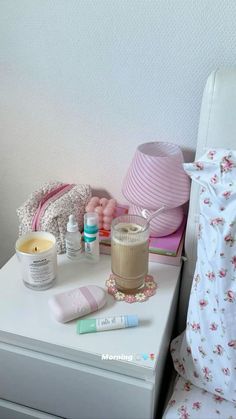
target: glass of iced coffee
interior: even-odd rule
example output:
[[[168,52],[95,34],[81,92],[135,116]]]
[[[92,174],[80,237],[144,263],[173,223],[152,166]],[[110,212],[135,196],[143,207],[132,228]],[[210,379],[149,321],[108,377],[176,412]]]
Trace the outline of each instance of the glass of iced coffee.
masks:
[[[115,218],[112,223],[111,234],[111,255],[112,271],[115,276],[117,289],[126,293],[135,293],[143,288],[145,281],[145,276],[148,272],[148,260],[149,238],[149,226],[145,218],[137,215],[122,215],[122,216]]]

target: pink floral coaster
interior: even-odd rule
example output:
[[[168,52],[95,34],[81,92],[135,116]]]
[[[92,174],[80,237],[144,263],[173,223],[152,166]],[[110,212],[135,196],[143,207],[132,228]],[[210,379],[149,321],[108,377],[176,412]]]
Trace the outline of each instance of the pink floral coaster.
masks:
[[[124,301],[130,303],[139,302],[143,302],[147,300],[147,299],[155,294],[157,288],[157,284],[156,283],[151,275],[146,275],[145,280],[145,285],[142,289],[142,291],[135,294],[126,294],[120,291],[116,288],[115,278],[115,274],[111,274],[109,278],[105,283],[108,288],[108,293],[112,295],[116,300],[120,301]]]

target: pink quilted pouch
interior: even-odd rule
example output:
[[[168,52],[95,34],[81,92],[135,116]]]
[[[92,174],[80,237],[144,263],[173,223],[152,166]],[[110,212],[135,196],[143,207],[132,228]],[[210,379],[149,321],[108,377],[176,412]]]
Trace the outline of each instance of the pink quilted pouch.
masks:
[[[47,231],[51,233],[56,237],[57,249],[58,253],[65,253],[65,241],[66,225],[70,214],[74,214],[77,220],[79,228],[82,232],[83,226],[83,217],[85,212],[85,208],[91,197],[91,188],[89,185],[75,184],[70,184],[59,182],[51,182],[45,184],[37,190],[31,194],[24,204],[17,209],[17,214],[19,218],[19,236],[30,231]]]

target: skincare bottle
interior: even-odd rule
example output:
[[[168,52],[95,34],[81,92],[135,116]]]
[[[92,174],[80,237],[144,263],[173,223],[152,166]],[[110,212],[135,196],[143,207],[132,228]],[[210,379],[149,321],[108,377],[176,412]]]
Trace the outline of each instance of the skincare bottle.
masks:
[[[92,262],[97,262],[99,259],[99,243],[98,222],[98,214],[95,212],[89,212],[84,215],[84,247],[85,255],[86,259]]]
[[[78,227],[78,223],[77,223],[74,215],[69,215],[69,220],[67,224],[67,232],[65,237],[66,247],[66,253],[67,257],[71,260],[77,260],[81,258],[82,252],[81,234],[79,231]]]

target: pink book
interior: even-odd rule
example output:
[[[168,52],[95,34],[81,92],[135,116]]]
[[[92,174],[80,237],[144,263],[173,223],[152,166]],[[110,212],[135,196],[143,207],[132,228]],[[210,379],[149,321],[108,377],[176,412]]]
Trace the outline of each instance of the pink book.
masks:
[[[149,243],[149,252],[161,255],[176,256],[183,235],[185,230],[186,222],[186,216],[177,231],[167,236],[156,238],[151,237]]]
[[[155,262],[157,263],[171,265],[176,266],[180,266],[182,262],[182,255],[184,240],[184,238],[182,238],[176,255],[175,256],[171,256],[163,254],[153,253],[149,253],[149,261],[151,262]]]

